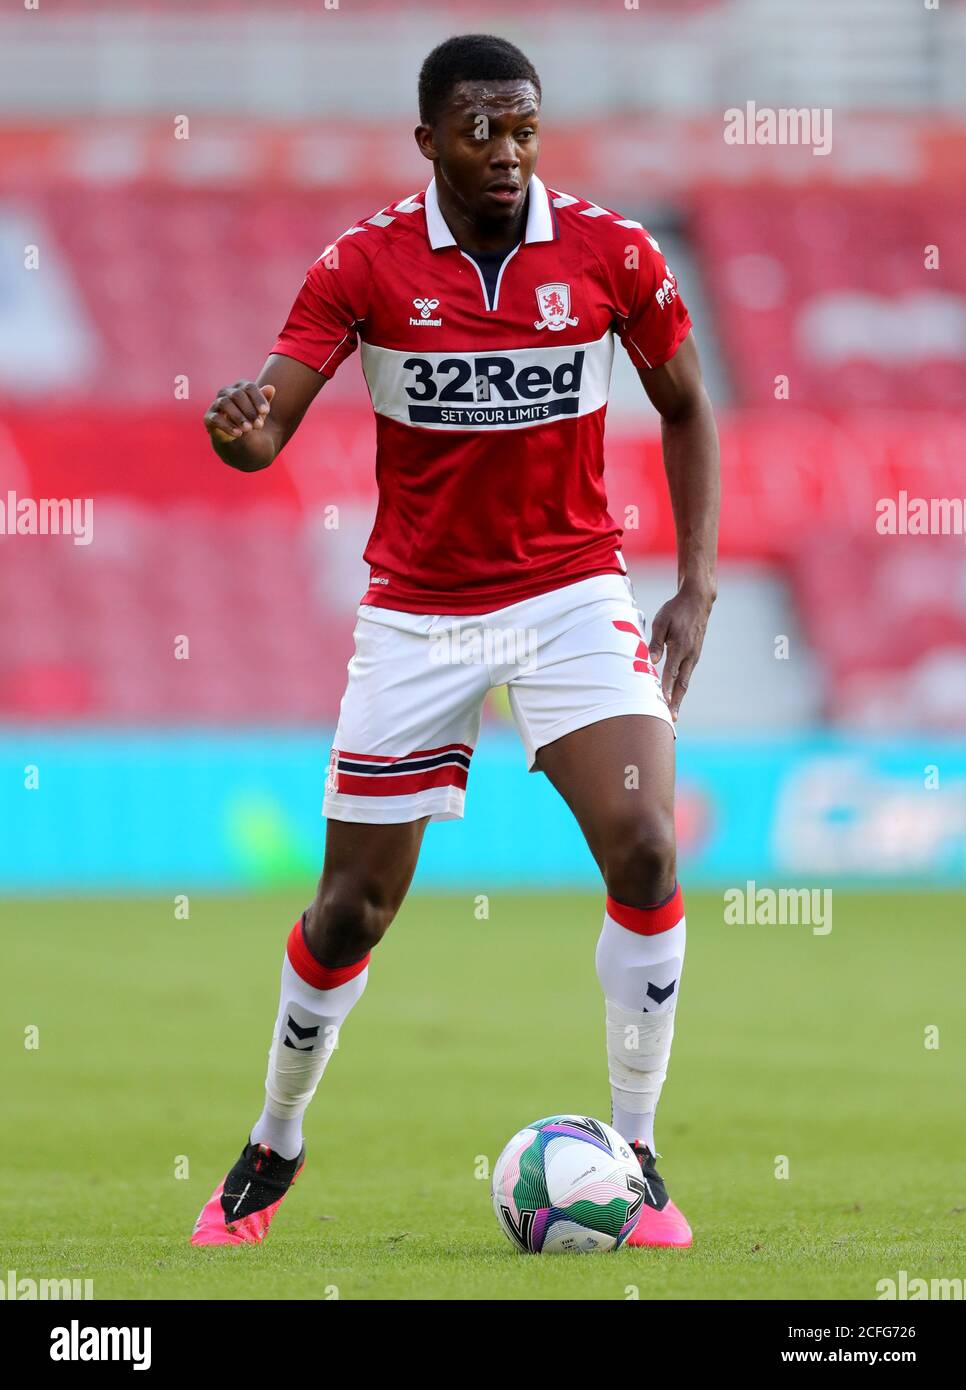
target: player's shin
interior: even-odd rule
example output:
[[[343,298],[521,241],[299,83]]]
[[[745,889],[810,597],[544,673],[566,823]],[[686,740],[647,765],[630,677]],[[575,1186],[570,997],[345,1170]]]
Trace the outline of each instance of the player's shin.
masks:
[[[280,1002],[269,1058],[265,1107],[251,1134],[252,1143],[264,1143],[283,1158],[294,1159],[302,1148],[302,1119],[337,1044],[340,1026],[363,992],[367,981],[369,955],[346,967],[330,968],[319,963],[308,951],[300,918],[289,937],[282,968]]]
[[[684,958],[686,929],[682,891],[678,885],[668,902],[650,908],[629,907],[608,897],[604,922],[597,948],[596,965],[606,1003],[606,1032],[613,1126],[628,1141],[641,1141],[654,1153],[654,1116],[667,1072],[674,1026],[674,1018]]]

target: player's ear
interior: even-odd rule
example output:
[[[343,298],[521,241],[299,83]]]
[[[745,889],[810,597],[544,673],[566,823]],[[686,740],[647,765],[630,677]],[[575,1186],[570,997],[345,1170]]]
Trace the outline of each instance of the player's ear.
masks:
[[[421,124],[414,129],[414,137],[419,148],[424,157],[431,161],[435,161],[438,156],[434,140],[432,126]]]

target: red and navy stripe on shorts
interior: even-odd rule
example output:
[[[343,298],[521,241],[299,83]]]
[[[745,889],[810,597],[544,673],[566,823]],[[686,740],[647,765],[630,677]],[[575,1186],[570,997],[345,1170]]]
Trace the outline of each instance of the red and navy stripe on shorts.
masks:
[[[410,795],[427,789],[450,786],[465,789],[473,748],[460,743],[455,743],[432,749],[415,751],[399,757],[354,753],[336,749],[337,794],[380,797]]]

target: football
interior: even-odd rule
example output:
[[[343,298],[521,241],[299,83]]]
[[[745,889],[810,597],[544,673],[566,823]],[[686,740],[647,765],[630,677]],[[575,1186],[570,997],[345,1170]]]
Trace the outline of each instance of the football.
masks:
[[[617,1249],[633,1229],[642,1206],[645,1188],[639,1162],[624,1139],[607,1123],[585,1116],[564,1114],[535,1121],[517,1132],[505,1146],[494,1167],[491,1193],[495,1214],[505,1234],[518,1248],[529,1253],[588,1252]]]

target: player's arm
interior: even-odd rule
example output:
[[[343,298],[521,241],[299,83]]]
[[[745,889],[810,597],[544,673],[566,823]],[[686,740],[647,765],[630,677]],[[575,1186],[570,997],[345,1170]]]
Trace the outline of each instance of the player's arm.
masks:
[[[241,471],[252,472],[268,467],[278,455],[297,428],[310,404],[324,384],[325,377],[300,361],[280,354],[271,354],[256,381],[239,381],[220,390],[205,415],[204,423],[215,451],[224,462]]]
[[[648,396],[661,416],[663,455],[676,530],[678,567],[678,593],[654,615],[650,643],[651,658],[656,664],[667,647],[661,685],[675,720],[699,656],[716,591],[716,562],[720,499],[720,482],[718,437],[711,404],[703,383],[696,345],[690,331],[672,357],[658,368],[639,368],[640,377]]]

